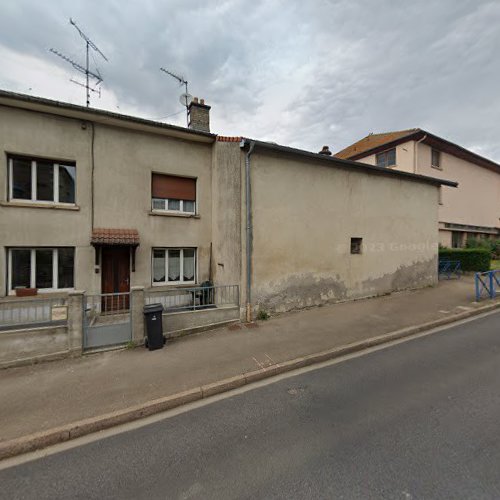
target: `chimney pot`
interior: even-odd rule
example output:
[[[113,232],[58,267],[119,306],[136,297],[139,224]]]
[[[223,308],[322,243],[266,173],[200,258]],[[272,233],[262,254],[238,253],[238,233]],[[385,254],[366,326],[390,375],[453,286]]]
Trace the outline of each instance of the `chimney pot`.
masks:
[[[320,154],[330,156],[332,155],[331,151],[329,149],[328,145],[325,145],[319,153]]]
[[[205,104],[205,100],[204,99],[200,99],[200,104],[204,105]]]

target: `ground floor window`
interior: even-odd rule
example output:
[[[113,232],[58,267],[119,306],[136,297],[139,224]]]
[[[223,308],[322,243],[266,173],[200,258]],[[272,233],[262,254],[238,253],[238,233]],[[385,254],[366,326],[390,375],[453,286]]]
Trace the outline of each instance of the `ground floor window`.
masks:
[[[454,231],[452,233],[452,248],[461,248],[463,245],[463,234],[462,232]]]
[[[33,288],[44,290],[69,289],[74,288],[74,248],[13,248],[8,250],[8,266],[9,290],[13,291],[18,287]]]
[[[173,284],[180,283],[193,284],[196,280],[196,249],[192,248],[155,248],[152,254],[152,266],[153,284]]]

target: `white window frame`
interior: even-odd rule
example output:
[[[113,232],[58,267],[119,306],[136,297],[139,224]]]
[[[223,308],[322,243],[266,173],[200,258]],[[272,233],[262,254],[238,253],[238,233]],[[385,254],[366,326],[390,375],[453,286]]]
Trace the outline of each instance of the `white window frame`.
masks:
[[[152,197],[152,203],[151,207],[153,212],[169,213],[176,214],[180,213],[194,215],[197,213],[197,202],[193,200],[194,206],[194,211],[184,211],[184,201],[193,201],[191,200],[184,200],[172,199],[158,198]],[[174,201],[180,201],[180,206],[179,210],[168,209],[168,204],[169,200]],[[155,200],[160,200],[164,202],[164,209],[154,207],[153,204]]]
[[[75,288],[57,288],[58,282],[58,252],[59,248],[71,248],[76,249],[73,247],[59,247],[55,248],[45,247],[12,247],[8,249],[8,295],[15,295],[15,289],[12,288],[12,250],[30,250],[30,288],[36,288],[36,250],[52,250],[52,282],[55,287],[51,288],[45,288],[37,289],[39,293],[64,292],[73,291]],[[75,262],[76,251],[74,252],[74,264]],[[73,265],[73,274],[75,271],[75,265]],[[73,276],[73,282],[75,277]]]
[[[198,270],[197,247],[153,247],[151,254],[151,280],[152,286],[166,286],[191,285],[195,285],[198,274]],[[168,281],[168,265],[169,255],[168,257],[169,250],[180,250],[180,281]],[[159,282],[154,282],[154,251],[158,250],[165,251],[165,281]],[[195,262],[194,268],[194,279],[191,281],[184,281],[183,267],[184,265],[184,250],[193,250]]]
[[[9,158],[9,201],[14,201],[50,205],[76,206],[76,177],[75,180],[75,202],[72,203],[59,201],[59,169],[60,165],[65,166],[70,166],[63,163],[52,163],[54,169],[53,182],[54,183],[53,188],[54,200],[37,200],[37,160],[31,160],[31,199],[15,198],[13,191],[13,161],[17,157],[13,156]]]

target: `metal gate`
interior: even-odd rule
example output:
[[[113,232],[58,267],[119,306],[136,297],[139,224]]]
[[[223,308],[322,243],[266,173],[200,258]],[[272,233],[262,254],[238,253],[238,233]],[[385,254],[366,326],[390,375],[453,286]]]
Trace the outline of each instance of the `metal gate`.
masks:
[[[84,349],[90,349],[108,346],[121,345],[130,341],[132,337],[131,320],[130,310],[131,304],[131,295],[128,293],[116,293],[89,295],[84,297],[84,326],[83,345]]]

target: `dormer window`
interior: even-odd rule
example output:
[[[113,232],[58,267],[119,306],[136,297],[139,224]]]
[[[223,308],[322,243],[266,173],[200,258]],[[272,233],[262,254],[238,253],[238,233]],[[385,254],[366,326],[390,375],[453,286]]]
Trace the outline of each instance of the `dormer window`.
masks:
[[[376,165],[380,167],[389,167],[396,166],[396,147],[391,149],[383,152],[376,155]]]

